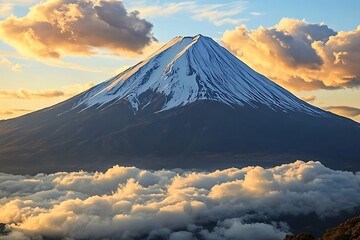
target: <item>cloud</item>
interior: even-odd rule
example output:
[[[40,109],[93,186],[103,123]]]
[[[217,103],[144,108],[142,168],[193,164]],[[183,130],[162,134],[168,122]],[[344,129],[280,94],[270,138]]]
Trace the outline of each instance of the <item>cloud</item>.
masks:
[[[4,4],[12,4],[14,6],[30,6],[34,4],[34,3],[38,3],[42,1],[43,0],[1,0],[1,3]]]
[[[0,18],[2,17],[6,17],[10,15],[11,14],[13,9],[13,5],[9,3],[0,3]]]
[[[328,89],[351,88],[360,86],[360,68],[356,65],[360,60],[360,25],[356,30],[347,32],[336,32],[323,23],[319,24],[309,23],[303,20],[283,18],[278,24],[273,27],[268,28],[260,27],[255,30],[247,30],[246,26],[242,25],[237,27],[233,30],[228,30],[224,32],[222,39],[225,46],[251,67],[260,72],[281,85],[291,90],[298,91],[306,91],[320,89]]]
[[[42,0],[0,0],[0,18],[5,18],[13,14],[14,7],[19,6],[31,6],[32,4],[40,2]]]
[[[11,69],[14,71],[19,72],[23,71],[22,70],[22,69],[21,65],[17,64],[13,65]]]
[[[94,84],[90,82],[83,85],[79,84],[76,84],[65,86],[60,89],[51,89],[36,91],[26,89],[10,90],[4,89],[0,89],[0,99],[9,99],[13,100],[16,99],[24,101],[27,101],[36,99],[40,99],[44,100],[56,98],[69,98],[78,94],[94,86]],[[13,108],[6,108],[2,107],[4,108],[0,108],[0,119],[7,119],[11,117],[16,117],[35,110],[35,109],[31,110],[27,109]]]
[[[144,17],[148,17],[161,16],[171,15],[180,12],[191,12],[193,19],[200,21],[207,20],[216,26],[220,26],[226,24],[230,24],[234,25],[246,21],[247,19],[238,17],[241,12],[246,8],[246,2],[242,1],[236,1],[228,3],[218,4],[200,4],[193,1],[177,2],[172,2],[163,4],[159,3],[155,4],[152,2],[147,2],[140,5],[136,4],[131,8],[138,10],[140,15]]]
[[[138,12],[128,12],[121,1],[108,1],[102,0],[98,1],[68,0],[49,0],[31,7],[29,12],[24,18],[18,18],[15,16],[11,16],[0,22],[0,36],[3,41],[17,49],[17,51],[27,56],[39,58],[53,58],[57,59],[64,55],[88,55],[95,54],[97,49],[106,49],[116,53],[123,53],[134,54],[141,53],[142,49],[151,43],[154,39],[151,33],[152,24],[143,19],[139,18]]]
[[[12,62],[8,59],[5,57],[0,57],[0,66],[4,66],[7,67],[12,70],[17,72],[21,72],[22,71],[22,67],[21,65],[16,63],[16,64]]]
[[[26,109],[22,109],[12,108],[8,109],[0,108],[0,120],[5,119],[6,119],[13,118],[11,117],[22,115],[33,111],[35,110]]]
[[[10,109],[8,110],[0,110],[0,115],[11,115],[15,113],[16,112],[30,112],[33,110],[25,109]]]
[[[94,86],[94,84],[92,83],[86,83],[85,85],[77,84],[63,87],[63,90],[50,89],[41,91],[34,91],[25,89],[13,90],[1,90],[0,88],[0,99],[45,99],[61,97],[70,97],[80,93]]]
[[[238,24],[247,20],[248,19],[236,17],[237,16],[245,9],[245,5],[244,2],[238,1],[239,2],[235,2],[223,4],[216,4],[210,5],[200,6],[196,9],[193,10],[194,15],[193,18],[197,20],[201,20],[206,19],[208,20],[216,26],[218,26],[226,24],[234,24],[232,25]]]
[[[12,65],[12,62],[6,58],[5,57],[1,57],[0,60],[0,65]]]
[[[30,239],[52,238],[77,239],[249,239],[282,239],[292,226],[278,219],[283,215],[297,216],[312,214],[322,218],[336,215],[343,211],[349,211],[360,206],[360,174],[332,170],[325,167],[318,162],[297,162],[266,169],[260,167],[232,168],[210,172],[203,172],[179,170],[167,170],[151,171],[130,167],[115,166],[104,172],[60,172],[52,174],[40,174],[33,176],[25,176],[0,173],[0,222],[5,223],[11,232],[8,239]]]
[[[118,74],[130,68],[132,66],[130,65],[125,65],[115,70],[115,74]]]
[[[216,227],[210,232],[206,230],[203,230],[202,235],[203,238],[211,240],[226,239],[242,240],[257,239],[277,240],[284,239],[284,233],[288,230],[282,231],[282,229],[277,229],[278,226],[274,226],[270,224],[259,223],[255,223],[249,224],[244,223],[242,219],[226,219],[225,221],[218,223]]]
[[[309,96],[301,97],[302,100],[308,102],[314,102],[316,100],[316,96],[312,95]]]
[[[21,89],[17,90],[0,90],[0,98],[5,99],[24,99],[49,98],[60,97],[65,95],[63,91],[57,90],[55,90],[33,91],[24,89]]]
[[[65,86],[63,88],[64,95],[68,97],[71,97],[87,90],[94,86],[94,83],[90,82],[87,83],[83,85],[81,84],[76,84]]]
[[[259,16],[264,15],[264,13],[258,12],[252,11],[254,12],[250,12],[250,15],[255,16]]]
[[[359,115],[360,115],[360,109],[358,108],[346,106],[327,106],[329,107],[324,107],[324,109],[328,110],[335,113],[339,115],[350,117],[355,117]]]

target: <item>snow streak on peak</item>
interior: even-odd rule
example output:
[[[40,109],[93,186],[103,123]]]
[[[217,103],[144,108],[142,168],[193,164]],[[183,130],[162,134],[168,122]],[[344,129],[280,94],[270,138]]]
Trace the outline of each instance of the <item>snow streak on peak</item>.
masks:
[[[305,112],[314,115],[323,115],[325,112],[302,101],[289,92],[253,70],[210,38],[199,35],[193,37],[177,37],[173,39],[143,61],[126,70],[113,78],[96,86],[84,93],[82,98],[75,107],[87,108],[93,106],[99,107],[119,101],[125,101],[129,103],[135,112],[145,107],[161,95],[165,100],[161,111],[191,103],[200,100],[212,100],[233,106],[235,105],[256,107],[260,104],[265,105],[274,110]],[[151,96],[146,98],[147,103],[140,100],[140,96],[150,92]]]

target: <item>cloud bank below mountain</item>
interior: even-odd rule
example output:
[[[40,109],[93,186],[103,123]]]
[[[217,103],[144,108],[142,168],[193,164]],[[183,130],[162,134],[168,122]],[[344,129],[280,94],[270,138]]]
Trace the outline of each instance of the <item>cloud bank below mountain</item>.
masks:
[[[75,239],[99,239],[103,238],[114,239],[134,239],[140,237],[146,239],[262,239],[282,239],[292,228],[285,222],[279,221],[282,215],[300,216],[308,214],[315,214],[320,217],[330,217],[360,206],[360,173],[336,171],[327,168],[318,162],[297,162],[267,169],[260,167],[232,168],[210,172],[203,172],[180,170],[169,170],[151,171],[130,167],[115,166],[104,172],[60,172],[52,174],[39,174],[35,176],[0,174],[0,222],[6,223],[11,233],[1,239],[30,239],[44,237]]]

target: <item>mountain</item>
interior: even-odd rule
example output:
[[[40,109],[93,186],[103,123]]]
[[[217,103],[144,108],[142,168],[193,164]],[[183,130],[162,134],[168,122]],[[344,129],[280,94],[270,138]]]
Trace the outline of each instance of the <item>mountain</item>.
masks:
[[[328,228],[322,237],[317,238],[308,233],[301,233],[294,236],[295,235],[288,235],[283,239],[286,240],[355,240],[360,239],[360,216],[356,216],[354,217],[349,219],[335,227],[331,228]]]
[[[263,76],[255,72],[210,38],[200,35],[193,37],[179,37],[175,38],[145,60],[123,72],[109,81],[103,83],[88,91],[74,107],[80,109],[96,106],[100,108],[108,103],[124,100],[129,104],[134,112],[138,111],[155,102],[160,102],[157,111],[163,111],[195,102],[201,100],[208,100],[226,104],[230,106],[250,106],[254,107],[258,104],[265,105],[270,108],[285,111],[297,111],[304,112],[314,115],[329,115],[328,113],[307,104]]]
[[[320,160],[327,166],[344,169],[360,169],[360,124],[308,104],[262,75],[256,72],[210,38],[199,35],[193,37],[176,37],[146,59],[116,76],[68,100],[54,106],[17,118],[0,122],[0,162],[3,172],[31,172],[105,168],[116,163],[154,169],[163,168],[205,168],[209,169],[254,164],[267,166],[298,159],[309,160]]]

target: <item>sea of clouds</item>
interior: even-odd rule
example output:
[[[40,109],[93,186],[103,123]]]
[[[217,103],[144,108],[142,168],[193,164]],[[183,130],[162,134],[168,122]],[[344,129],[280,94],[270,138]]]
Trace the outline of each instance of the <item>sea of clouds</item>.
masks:
[[[318,162],[297,162],[266,169],[260,167],[232,168],[210,172],[182,170],[166,170],[152,171],[129,167],[115,166],[104,172],[62,172],[32,176],[13,175],[0,173],[0,223],[6,224],[8,235],[0,236],[0,239],[40,239],[44,238],[67,239],[168,239],[172,240],[201,239],[281,239],[292,230],[290,224],[279,220],[283,216],[302,216],[308,214],[315,214],[320,218],[335,216],[341,212],[348,211],[360,206],[360,173],[330,170]]]

